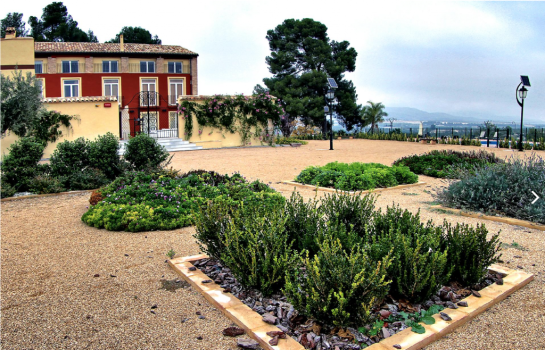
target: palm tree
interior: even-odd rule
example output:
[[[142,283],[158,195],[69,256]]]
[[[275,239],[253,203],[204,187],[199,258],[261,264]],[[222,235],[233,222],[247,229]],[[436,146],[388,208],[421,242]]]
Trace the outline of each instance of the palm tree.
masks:
[[[364,127],[371,125],[370,131],[372,132],[376,129],[378,129],[378,123],[384,122],[384,118],[389,115],[384,111],[385,106],[381,102],[375,103],[371,101],[366,101],[370,106],[364,106],[361,113],[362,125]]]

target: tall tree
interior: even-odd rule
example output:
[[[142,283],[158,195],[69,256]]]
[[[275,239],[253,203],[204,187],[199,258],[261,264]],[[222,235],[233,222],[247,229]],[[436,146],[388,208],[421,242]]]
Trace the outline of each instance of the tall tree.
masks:
[[[16,31],[16,37],[25,37],[29,35],[29,31],[26,27],[26,23],[22,20],[23,14],[16,12],[12,13],[8,13],[5,18],[1,20],[1,37],[4,38],[6,33],[6,29],[9,27],[14,27]]]
[[[12,77],[2,75],[1,84],[1,134],[3,137],[8,129],[18,136],[25,136],[38,117],[38,113],[43,107],[41,96],[41,88],[37,85],[35,76],[29,72],[24,76],[20,70],[16,70]]]
[[[321,126],[324,120],[325,93],[328,89],[327,76],[335,79],[339,87],[334,93],[339,103],[333,108],[337,118],[348,130],[360,122],[359,115],[361,107],[356,102],[357,97],[355,88],[352,82],[344,78],[344,73],[354,71],[357,53],[354,48],[349,48],[350,44],[346,41],[340,42],[330,41],[327,35],[327,27],[321,23],[307,18],[302,20],[288,19],[274,29],[268,31],[266,37],[269,42],[271,53],[266,60],[273,77],[263,79],[271,94],[279,98],[286,112],[286,117],[282,124],[282,132],[286,134],[292,121],[298,118],[307,125]]]
[[[361,122],[362,128],[366,126],[371,125],[370,129],[373,133],[378,127],[378,123],[384,122],[384,118],[389,115],[384,111],[385,106],[381,102],[375,103],[371,101],[366,101],[370,106],[364,106],[361,111],[361,116],[362,124]]]
[[[157,35],[153,36],[149,31],[140,27],[136,27],[126,26],[121,29],[120,33],[116,34],[116,37],[107,42],[114,43],[120,43],[120,36],[122,33],[125,43],[131,43],[154,44],[161,44],[162,42]]]
[[[78,22],[74,20],[68,13],[67,7],[61,2],[53,2],[45,7],[40,20],[32,15],[29,19],[29,23],[32,29],[31,35],[36,41],[43,42],[98,42],[97,38],[94,34],[92,30],[85,32],[78,27]]]

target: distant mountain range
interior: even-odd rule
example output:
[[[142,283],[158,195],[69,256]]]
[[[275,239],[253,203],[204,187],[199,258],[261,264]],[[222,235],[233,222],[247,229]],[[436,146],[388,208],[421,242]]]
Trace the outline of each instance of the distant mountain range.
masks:
[[[404,107],[386,107],[385,110],[388,114],[388,118],[392,117],[400,121],[421,121],[428,122],[432,121],[453,122],[482,123],[487,120],[491,120],[493,122],[508,122],[520,120],[520,116],[508,117],[510,116],[498,116],[490,114],[480,113],[475,113],[474,116],[455,116],[450,114],[437,112],[431,113],[414,108]],[[533,119],[528,119],[528,122],[544,124],[545,121],[540,121]]]

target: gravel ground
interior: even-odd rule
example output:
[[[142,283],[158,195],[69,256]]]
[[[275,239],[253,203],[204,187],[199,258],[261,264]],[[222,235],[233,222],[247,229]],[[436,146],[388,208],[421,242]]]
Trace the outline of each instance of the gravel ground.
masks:
[[[193,238],[194,228],[142,233],[109,232],[88,227],[79,220],[88,205],[89,194],[78,194],[10,201],[1,203],[1,274],[2,349],[235,349],[235,340],[222,337],[221,330],[231,325],[230,321],[207,303],[203,297],[182,282],[176,283],[177,276],[165,262],[167,252],[173,248],[180,257],[200,252]],[[508,243],[516,242],[527,250],[505,247],[502,258],[505,265],[535,274],[535,280],[523,289],[446,337],[431,345],[426,349],[530,349],[545,348],[545,232],[504,224],[453,215],[431,210],[431,191],[438,186],[444,186],[444,181],[420,176],[428,185],[383,192],[376,203],[382,207],[395,203],[414,212],[420,209],[423,220],[465,222],[473,225],[484,221],[491,233],[500,232],[501,241]],[[335,142],[335,151],[329,151],[329,142],[313,141],[303,147],[251,148],[179,152],[175,154],[172,165],[179,170],[206,169],[226,173],[238,171],[249,179],[261,178],[288,197],[294,188],[277,182],[293,179],[307,165],[322,165],[335,160],[346,162],[378,162],[389,165],[400,157],[433,149],[476,149],[472,147],[433,146],[391,141],[343,140]],[[180,287],[172,292],[162,288],[167,281]],[[496,154],[507,157],[519,154],[497,149]],[[307,198],[315,197],[315,191],[298,189]],[[197,318],[197,310],[206,318]],[[545,152],[537,152],[544,158]]]

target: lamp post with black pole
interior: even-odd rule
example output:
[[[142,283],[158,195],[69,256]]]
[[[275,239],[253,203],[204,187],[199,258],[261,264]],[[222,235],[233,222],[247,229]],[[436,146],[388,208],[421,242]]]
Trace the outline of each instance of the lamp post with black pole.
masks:
[[[330,120],[330,150],[333,150],[333,122],[332,118],[333,110],[333,104],[335,97],[334,90],[338,88],[337,84],[333,78],[327,78],[329,88],[325,96],[326,98],[326,102],[327,102],[329,106]]]
[[[516,93],[516,98],[518,103],[521,108],[521,115],[520,136],[518,150],[522,152],[523,150],[523,120],[524,100],[527,95],[527,91],[526,86],[531,87],[528,76],[520,76],[521,79],[521,83],[517,86]]]

